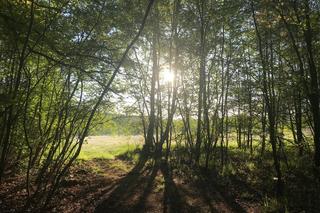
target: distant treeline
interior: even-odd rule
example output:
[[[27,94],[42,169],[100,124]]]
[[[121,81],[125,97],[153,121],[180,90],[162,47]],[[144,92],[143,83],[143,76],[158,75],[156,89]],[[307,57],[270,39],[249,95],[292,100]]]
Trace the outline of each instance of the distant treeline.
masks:
[[[92,129],[91,128],[90,135],[143,135],[143,127],[141,123],[141,119],[139,116],[129,115],[109,114],[107,115],[100,115],[101,122],[97,122],[97,126],[96,124]]]
[[[90,132],[90,135],[144,135],[143,124],[140,116],[136,115],[112,114],[101,114],[96,116],[98,120],[95,126],[93,126]],[[237,116],[233,115],[230,115],[229,120],[229,133],[234,131],[238,132],[240,131],[243,138],[247,137],[249,125],[248,121],[249,115],[244,113],[240,115],[241,119],[237,119]],[[173,125],[176,132],[184,132],[183,120],[177,118],[173,120]],[[259,135],[259,119],[255,118],[253,123],[256,125],[253,129],[254,134]],[[196,132],[196,122],[197,122],[195,118],[190,118],[191,131],[194,133]],[[303,124],[305,131],[309,132],[310,130],[306,121],[304,121]],[[287,134],[290,134],[290,124],[288,123],[285,127]],[[145,119],[146,123],[148,123],[148,119],[146,116]],[[239,141],[236,142],[239,143]]]

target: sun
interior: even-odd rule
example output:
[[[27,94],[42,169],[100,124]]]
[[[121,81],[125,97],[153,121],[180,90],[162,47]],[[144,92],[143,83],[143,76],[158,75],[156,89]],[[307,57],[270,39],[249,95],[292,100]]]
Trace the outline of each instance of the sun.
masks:
[[[170,72],[170,69],[166,68],[167,69],[163,69],[160,75],[161,75],[161,77],[162,81],[166,83],[170,83],[174,81],[174,74],[171,70]]]

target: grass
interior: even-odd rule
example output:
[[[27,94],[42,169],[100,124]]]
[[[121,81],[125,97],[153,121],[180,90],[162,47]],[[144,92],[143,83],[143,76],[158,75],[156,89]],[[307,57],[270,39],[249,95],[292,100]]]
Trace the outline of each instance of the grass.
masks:
[[[82,160],[103,159],[114,159],[118,156],[126,155],[128,153],[133,153],[136,149],[140,148],[143,142],[143,136],[90,136],[86,139],[86,143],[83,146],[78,159]]]

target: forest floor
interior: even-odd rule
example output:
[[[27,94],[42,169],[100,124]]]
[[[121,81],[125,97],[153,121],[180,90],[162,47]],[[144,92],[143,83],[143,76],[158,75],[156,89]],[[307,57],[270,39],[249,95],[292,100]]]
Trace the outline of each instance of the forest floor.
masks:
[[[174,158],[167,163],[163,161],[156,165],[153,160],[139,160],[139,147],[141,147],[141,137],[116,137],[104,136],[90,138],[88,144],[85,145],[78,161],[71,169],[62,183],[59,192],[50,205],[46,212],[95,212],[99,213],[136,212],[255,212],[277,212],[273,185],[274,181],[271,156],[267,153],[263,163],[254,158],[246,162],[248,152],[230,150],[230,163],[223,169],[219,168],[219,162],[211,169],[198,168],[192,167],[185,161]],[[285,174],[287,193],[286,203],[290,212],[319,212],[320,208],[317,204],[320,199],[319,191],[309,173],[297,173],[299,164],[293,163]],[[7,179],[0,187],[0,212],[17,212],[23,205],[23,201],[26,196],[24,180],[18,176]],[[172,155],[177,156],[178,152]]]
[[[223,185],[216,182],[214,177],[209,178],[208,173],[199,171],[195,174],[191,174],[189,170],[187,174],[172,170],[168,164],[162,162],[159,166],[154,165],[152,161],[144,162],[139,161],[135,166],[132,162],[121,159],[112,160],[100,159],[95,159],[81,162],[74,166],[66,179],[62,185],[62,189],[54,202],[56,206],[49,211],[56,212],[140,212],[261,212],[261,200],[258,195],[249,198],[241,197],[237,197],[239,186]]]
[[[212,179],[208,180],[206,175],[200,172],[192,177],[183,175],[171,170],[168,165],[163,163],[155,167],[151,161],[145,162],[139,162],[136,164],[120,158],[118,159],[102,159],[82,160],[72,167],[66,178],[62,183],[58,194],[51,203],[46,212],[99,212],[103,213],[130,212],[261,212],[259,199],[250,200],[240,199],[234,196],[234,189],[219,185]],[[20,180],[12,179],[12,182],[2,185],[0,192],[0,198],[2,206],[0,212],[20,212],[21,202],[25,196],[25,190],[21,184],[14,184]]]

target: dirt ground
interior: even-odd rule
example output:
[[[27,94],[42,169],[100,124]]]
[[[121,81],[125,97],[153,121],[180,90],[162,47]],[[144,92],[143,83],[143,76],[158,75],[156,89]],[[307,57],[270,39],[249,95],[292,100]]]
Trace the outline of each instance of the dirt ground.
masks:
[[[48,212],[68,212],[72,213],[81,212],[108,212],[112,213],[123,212],[217,212],[261,212],[259,200],[252,199],[246,200],[236,198],[236,190],[219,185],[214,181],[214,177],[199,171],[195,173],[191,173],[186,165],[185,171],[176,171],[169,165],[165,163],[161,163],[157,165],[150,161],[144,162],[140,161],[136,164],[118,159],[113,160],[99,159],[79,162],[72,167],[67,177],[62,183],[62,187],[59,193],[52,202]],[[0,201],[4,205],[0,211],[5,212],[15,212],[14,206],[19,206],[18,202],[24,195],[24,191],[18,189],[13,193],[14,188],[17,184],[2,185],[7,191],[0,190]]]
[[[178,172],[174,172],[168,164],[163,163],[156,165],[152,162],[140,162],[134,166],[128,162],[119,160],[100,160],[97,159],[84,162],[74,167],[66,180],[63,184],[63,188],[57,199],[59,204],[50,211],[55,212],[150,212],[261,212],[259,200],[243,200],[237,199],[235,190],[230,188],[224,188],[215,183],[213,177],[209,178],[208,174],[204,174],[200,171],[196,174]]]
[[[170,164],[163,161],[157,164],[150,160],[146,161],[139,160],[139,145],[141,138],[134,136],[98,136],[88,138],[88,142],[83,149],[86,158],[80,159],[71,168],[66,177],[62,182],[58,193],[45,212],[64,212],[68,213],[93,212],[101,213],[134,212],[234,212],[276,212],[277,204],[274,198],[274,180],[273,167],[271,159],[271,153],[266,153],[264,163],[254,158],[249,161],[244,161],[247,153],[230,151],[230,163],[226,172],[219,167],[219,163],[214,168],[220,171],[192,167],[182,158],[171,157]],[[319,199],[319,187],[317,188],[310,169],[308,173],[301,173],[299,167],[295,168],[284,174],[286,183],[287,205],[290,212],[320,212],[318,203]],[[0,212],[22,212],[27,197],[25,177],[17,175],[6,179],[0,185]],[[107,152],[109,158],[97,158],[96,156],[102,156]],[[300,164],[306,166],[310,160],[306,159],[306,163]]]

